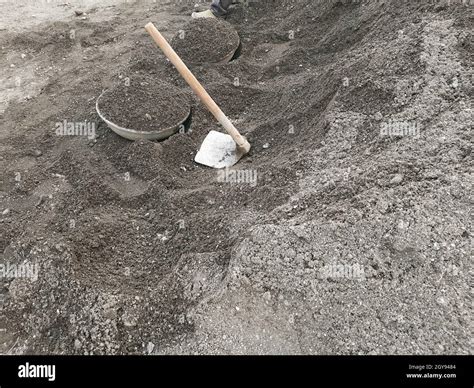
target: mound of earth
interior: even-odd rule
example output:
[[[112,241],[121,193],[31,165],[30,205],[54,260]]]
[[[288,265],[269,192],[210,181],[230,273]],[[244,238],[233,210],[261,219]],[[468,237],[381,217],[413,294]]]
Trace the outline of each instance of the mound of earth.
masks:
[[[234,27],[229,23],[220,19],[209,19],[195,19],[186,24],[173,38],[171,42],[172,47],[185,63],[193,64],[212,63],[218,63],[230,60],[240,44],[240,38]]]
[[[186,120],[190,113],[190,107],[187,96],[176,87],[168,83],[158,80],[151,76],[146,77],[140,76],[133,76],[125,79],[112,88],[104,92],[100,98],[98,104],[99,111],[106,119],[123,128],[132,129],[145,132],[166,130],[172,128],[177,128]]]

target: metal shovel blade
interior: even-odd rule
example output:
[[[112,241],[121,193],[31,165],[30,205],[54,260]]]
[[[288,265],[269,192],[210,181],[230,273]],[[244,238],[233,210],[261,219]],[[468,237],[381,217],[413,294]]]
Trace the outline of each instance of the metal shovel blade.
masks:
[[[200,149],[195,158],[195,162],[207,166],[218,169],[221,168],[230,167],[236,164],[242,157],[243,153],[238,151],[236,144],[230,135],[225,134],[212,130],[206,137],[203,142]]]

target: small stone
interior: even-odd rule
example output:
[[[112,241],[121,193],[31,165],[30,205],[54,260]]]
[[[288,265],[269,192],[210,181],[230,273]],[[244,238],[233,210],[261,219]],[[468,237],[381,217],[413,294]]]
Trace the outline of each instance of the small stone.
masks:
[[[458,77],[454,77],[454,78],[451,84],[451,87],[455,89],[458,88],[459,84],[459,82],[457,78]]]
[[[129,327],[135,327],[137,324],[136,320],[134,318],[130,317],[124,317],[126,318],[122,318],[122,319],[124,326]]]
[[[262,147],[264,149],[268,149],[270,147],[269,143],[265,143]]]
[[[396,174],[392,179],[390,182],[390,184],[395,185],[399,184],[403,181],[404,177],[402,174]]]
[[[35,205],[35,206],[39,206],[44,202],[45,198],[45,196],[43,195],[41,195],[38,200],[36,204]]]
[[[153,351],[155,347],[155,345],[151,342],[150,341],[147,345],[147,350],[148,354],[151,354]]]
[[[132,328],[130,327],[135,327],[138,325],[138,321],[139,319],[134,310],[130,307],[126,309],[121,317],[121,319],[125,327]],[[137,303],[133,300],[132,304],[134,305]]]
[[[95,240],[91,242],[91,247],[95,249],[99,248],[100,246],[99,242]]]
[[[33,150],[32,154],[34,155],[32,156],[38,157],[42,155],[42,151],[37,149],[35,149],[36,150]]]
[[[437,300],[437,302],[439,305],[446,306],[448,305],[448,300],[447,302],[446,298],[442,297],[439,297]]]
[[[26,58],[26,54],[22,53],[21,56],[22,59],[25,59]]]
[[[399,220],[398,225],[399,226],[397,226],[399,230],[404,230],[408,229],[409,225],[409,221]]]
[[[387,213],[388,210],[390,205],[387,201],[383,200],[379,200],[377,204],[377,207],[380,213],[383,214]]]
[[[76,16],[80,16],[84,14],[84,12],[80,10],[76,10],[74,11]]]
[[[152,119],[151,115],[147,113],[146,112],[145,116],[147,120],[151,121]]]
[[[74,342],[74,348],[77,350],[79,350],[82,346],[81,342],[77,339]]]
[[[6,209],[2,212],[2,215],[6,216],[7,215],[10,213],[10,209],[8,208]]]

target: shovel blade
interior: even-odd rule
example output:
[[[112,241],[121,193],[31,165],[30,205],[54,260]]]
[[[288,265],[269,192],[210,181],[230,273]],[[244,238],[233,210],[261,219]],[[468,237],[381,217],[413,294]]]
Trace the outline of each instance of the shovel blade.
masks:
[[[225,134],[212,130],[206,137],[203,142],[200,149],[195,158],[195,162],[210,167],[219,169],[221,168],[230,167],[236,164],[242,157],[243,153],[238,151],[236,144],[230,135]]]

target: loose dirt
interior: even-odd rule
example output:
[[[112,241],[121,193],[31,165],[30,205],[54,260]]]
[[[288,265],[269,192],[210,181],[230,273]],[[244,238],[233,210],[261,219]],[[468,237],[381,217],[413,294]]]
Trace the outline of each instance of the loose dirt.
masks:
[[[229,23],[223,20],[217,19],[195,19],[186,24],[172,39],[171,44],[174,49],[184,62],[192,64],[214,63],[218,63],[226,60],[230,60],[240,44],[240,39],[234,27]]]
[[[415,2],[277,1],[237,5],[228,19],[242,39],[241,57],[229,63],[193,65],[193,72],[252,145],[251,154],[225,174],[195,164],[192,159],[209,130],[221,128],[155,46],[142,26],[152,20],[169,40],[187,25],[193,4],[169,2],[84,7],[85,19],[75,16],[73,5],[42,4],[41,22],[28,14],[17,15],[16,1],[4,7],[11,16],[0,33],[2,79],[0,141],[0,218],[2,263],[38,265],[38,278],[1,277],[0,345],[2,353],[125,354],[163,353],[436,354],[471,354],[469,278],[472,244],[471,194],[472,190],[472,111],[469,98],[472,93],[472,5]],[[95,113],[95,100],[106,89],[133,76],[170,83],[190,98],[193,114],[189,129],[162,142],[130,142],[112,133]],[[97,138],[56,135],[55,126],[65,120],[72,123],[95,122]],[[320,276],[339,265],[364,268],[363,277]],[[17,30],[15,21],[21,19],[25,30]],[[48,6],[56,18],[44,18]]]
[[[132,129],[145,132],[166,130],[174,127],[178,128],[188,117],[190,113],[190,109],[189,100],[186,95],[173,85],[157,80],[153,77],[134,76],[132,77],[127,77],[121,82],[112,88],[104,92],[99,100],[98,107],[102,115],[108,120],[124,128]]]

